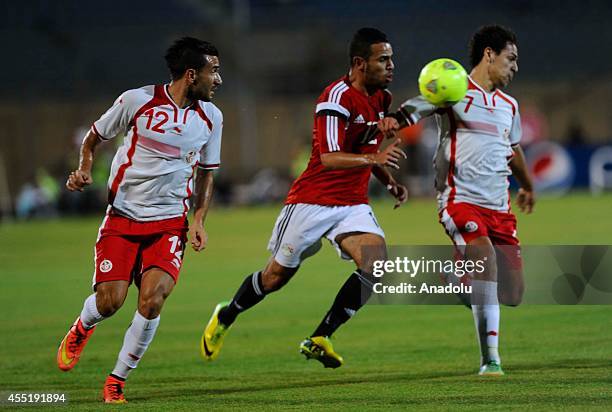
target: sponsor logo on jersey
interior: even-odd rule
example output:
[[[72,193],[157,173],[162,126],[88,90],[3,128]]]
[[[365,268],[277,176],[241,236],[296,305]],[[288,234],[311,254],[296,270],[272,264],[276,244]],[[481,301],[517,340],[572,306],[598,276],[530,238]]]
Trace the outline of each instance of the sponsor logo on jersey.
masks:
[[[103,273],[106,273],[112,270],[113,265],[111,261],[107,259],[106,259],[102,261],[99,266],[99,270]]]
[[[295,250],[295,249],[292,245],[288,244],[283,244],[281,247],[281,252],[282,252],[284,256],[289,257],[294,254]]]
[[[197,152],[195,150],[191,150],[186,154],[185,159],[186,163],[191,164],[193,161],[195,157]]]
[[[468,232],[475,232],[477,229],[478,231],[478,225],[476,222],[472,221],[468,221],[465,225],[465,230]]]
[[[360,114],[355,118],[354,123],[357,124],[362,124],[366,123],[364,118],[362,114]]]

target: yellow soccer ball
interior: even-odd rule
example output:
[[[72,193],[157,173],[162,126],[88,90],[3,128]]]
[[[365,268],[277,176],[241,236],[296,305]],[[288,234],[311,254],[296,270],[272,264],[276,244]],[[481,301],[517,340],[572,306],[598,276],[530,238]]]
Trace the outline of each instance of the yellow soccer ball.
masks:
[[[424,66],[420,73],[418,80],[419,90],[422,96],[431,103],[437,106],[444,107],[450,106],[462,100],[467,91],[468,83],[467,73],[460,63],[448,58],[441,58],[433,61]]]

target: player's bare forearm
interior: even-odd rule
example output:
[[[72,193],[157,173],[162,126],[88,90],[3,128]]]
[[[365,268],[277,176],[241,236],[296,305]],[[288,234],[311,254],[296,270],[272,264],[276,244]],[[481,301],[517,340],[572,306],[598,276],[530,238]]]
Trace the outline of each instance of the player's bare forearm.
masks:
[[[329,170],[359,168],[371,166],[384,166],[399,169],[399,160],[406,157],[405,153],[398,147],[400,140],[398,139],[388,146],[381,152],[376,153],[360,154],[341,152],[324,153],[320,155],[321,162],[324,167]]]
[[[372,168],[372,173],[376,178],[379,182],[380,182],[386,187],[391,184],[396,184],[394,177],[391,174],[388,170],[384,168],[377,165]]]
[[[528,171],[525,158],[524,153],[522,149],[518,144],[513,147],[514,152],[514,156],[511,160],[509,164],[514,177],[515,177],[521,188],[527,191],[533,191],[533,186],[531,178]]]
[[[212,196],[213,190],[213,171],[198,168],[197,172],[195,190],[194,213],[194,222],[203,223],[206,217]]]
[[[513,146],[514,155],[509,164],[512,172],[520,186],[516,200],[518,206],[521,211],[529,214],[532,212],[536,201],[532,182],[527,167],[524,154],[521,147],[518,145]]]
[[[93,183],[91,175],[91,171],[93,163],[95,150],[100,141],[97,135],[91,129],[84,138],[80,148],[79,165],[78,169],[71,172],[66,182],[66,188],[71,191],[83,191],[84,187]]]
[[[190,227],[189,232],[190,243],[194,251],[199,252],[207,247],[208,237],[204,228],[204,224],[212,196],[213,188],[213,171],[198,168],[196,179],[195,192],[194,219]]]
[[[79,165],[79,170],[85,172],[90,173],[92,168],[94,157],[95,150],[100,142],[100,140],[96,134],[91,130],[90,130],[84,138],[80,148]]]
[[[333,152],[331,153],[325,153],[321,154],[321,162],[324,167],[330,170],[341,169],[361,168],[375,165],[376,163],[370,154],[358,154],[342,152]]]

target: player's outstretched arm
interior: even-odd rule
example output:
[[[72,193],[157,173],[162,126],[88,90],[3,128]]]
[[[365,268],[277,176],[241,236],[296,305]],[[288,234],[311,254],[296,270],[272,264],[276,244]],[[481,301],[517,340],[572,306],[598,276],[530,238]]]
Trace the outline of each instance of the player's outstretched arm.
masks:
[[[66,182],[66,188],[71,191],[83,191],[84,187],[93,183],[91,175],[91,171],[93,163],[95,149],[100,142],[97,134],[91,129],[84,138],[80,149],[79,168],[71,172]]]
[[[389,192],[396,200],[394,207],[395,210],[408,200],[408,192],[407,188],[403,185],[399,184],[394,178],[388,170],[383,167],[377,166],[372,167],[372,174],[386,187]]]
[[[516,200],[520,210],[528,214],[532,212],[535,202],[535,194],[533,189],[533,185],[526,163],[524,153],[521,147],[517,144],[512,147],[514,151],[514,155],[509,164],[513,174],[520,186]]]
[[[190,243],[194,251],[199,252],[205,248],[208,240],[207,235],[204,229],[204,223],[213,193],[213,170],[198,168],[196,179],[195,190],[194,215],[193,221],[190,227],[189,233]]]
[[[438,112],[442,109],[429,103],[421,96],[417,96],[405,101],[396,112],[388,114],[367,132],[373,134],[379,131],[387,138],[395,138],[398,130],[415,124],[423,118]]]
[[[371,166],[380,166],[391,167],[395,169],[399,169],[399,159],[406,158],[406,154],[398,146],[401,140],[398,139],[388,146],[381,152],[368,154],[360,154],[341,152],[342,151],[325,153],[321,154],[321,162],[324,167],[330,170],[337,169],[342,169],[357,168]]]

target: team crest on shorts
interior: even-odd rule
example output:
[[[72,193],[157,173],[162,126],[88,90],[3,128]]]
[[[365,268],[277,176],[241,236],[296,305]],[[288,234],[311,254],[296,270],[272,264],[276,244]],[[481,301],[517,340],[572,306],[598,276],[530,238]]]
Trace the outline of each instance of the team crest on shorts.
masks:
[[[197,152],[194,150],[192,150],[188,152],[185,157],[185,161],[189,164],[191,164],[192,163]]]
[[[112,270],[113,265],[111,261],[107,259],[106,259],[102,261],[99,266],[99,270],[104,273],[106,273]]]
[[[475,232],[477,229],[478,231],[478,225],[476,222],[472,221],[468,221],[465,225],[465,230],[468,232]]]
[[[281,250],[284,256],[288,257],[294,254],[295,250],[293,246],[289,244],[284,244],[281,246]]]

